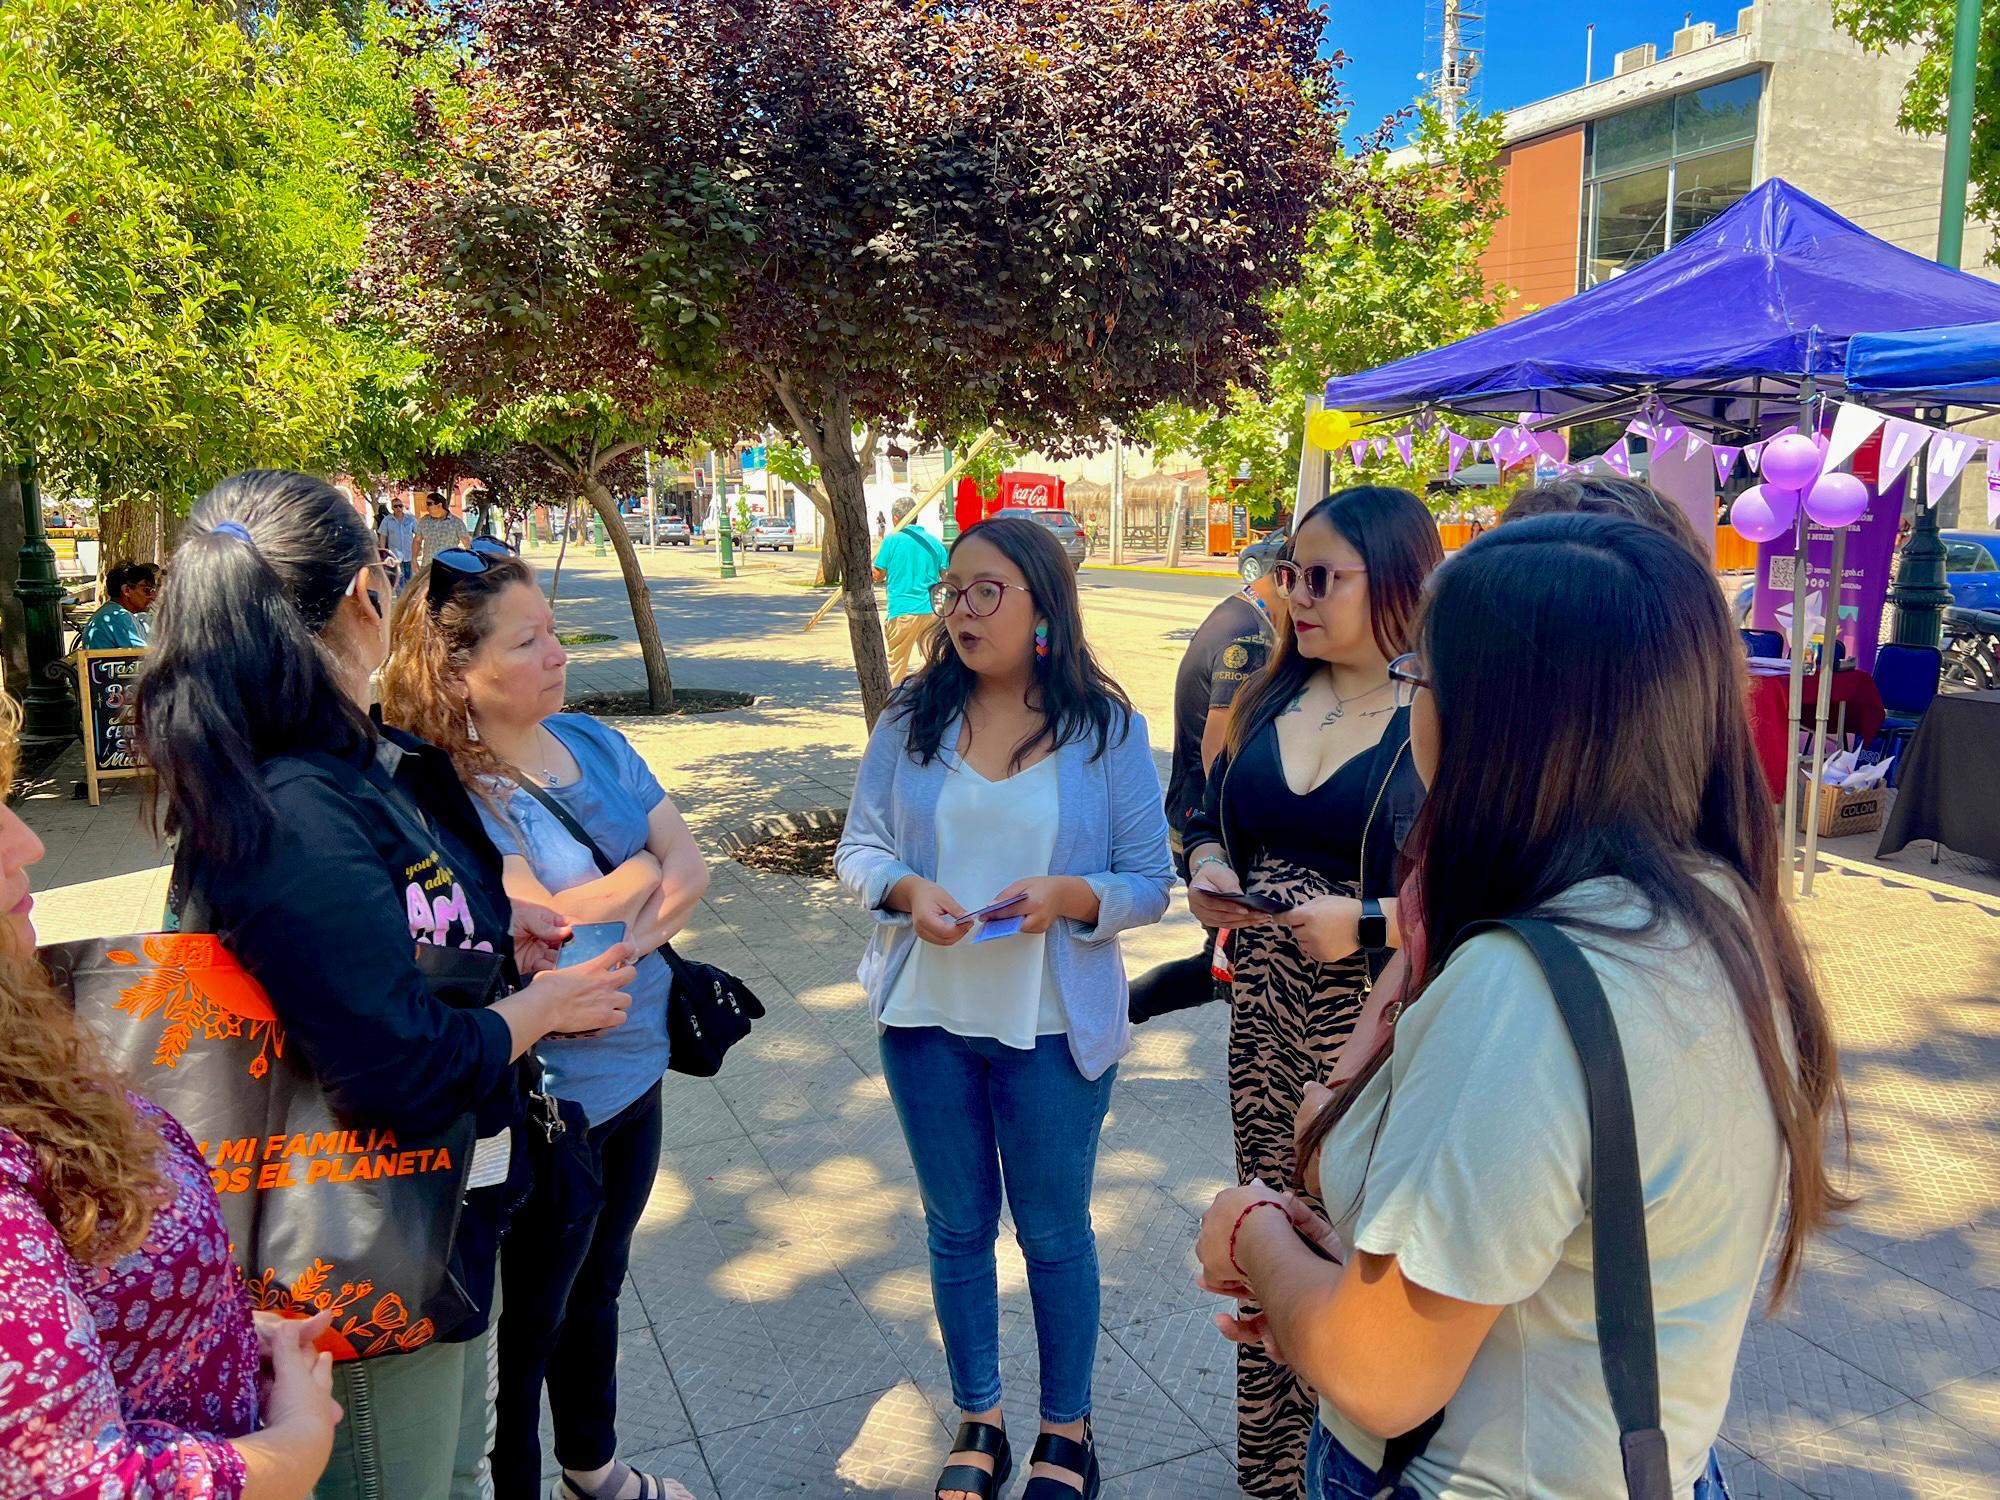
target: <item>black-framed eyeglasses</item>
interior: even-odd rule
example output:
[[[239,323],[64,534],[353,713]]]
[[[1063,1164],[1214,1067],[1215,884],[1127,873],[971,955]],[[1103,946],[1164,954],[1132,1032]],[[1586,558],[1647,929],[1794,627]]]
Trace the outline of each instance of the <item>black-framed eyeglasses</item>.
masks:
[[[1418,692],[1430,689],[1430,681],[1423,672],[1421,660],[1416,653],[1405,653],[1388,663],[1388,675],[1394,686],[1394,700],[1397,708],[1409,707],[1413,703]]]
[[[1348,578],[1366,576],[1366,567],[1334,567],[1324,564],[1315,564],[1303,567],[1290,560],[1282,560],[1272,565],[1271,572],[1274,586],[1282,597],[1310,604],[1326,597],[1332,588]]]
[[[982,579],[962,587],[941,580],[929,589],[929,599],[933,614],[940,618],[948,618],[962,599],[969,617],[982,618],[993,615],[1003,602],[1006,591],[1013,590],[1032,595],[1032,591],[1022,586]]]
[[[427,598],[433,609],[443,602],[462,579],[483,574],[496,562],[518,556],[517,548],[497,538],[482,536],[471,539],[467,546],[442,549],[431,559]]]

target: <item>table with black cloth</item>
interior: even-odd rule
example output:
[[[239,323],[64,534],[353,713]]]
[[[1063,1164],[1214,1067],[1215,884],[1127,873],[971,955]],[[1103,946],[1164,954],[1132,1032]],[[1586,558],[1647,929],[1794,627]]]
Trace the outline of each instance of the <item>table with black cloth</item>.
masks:
[[[2000,692],[1942,693],[1928,707],[1897,771],[1897,794],[1878,849],[1878,857],[1893,854],[1914,841],[1934,841],[1956,852],[2000,862],[2000,761]]]

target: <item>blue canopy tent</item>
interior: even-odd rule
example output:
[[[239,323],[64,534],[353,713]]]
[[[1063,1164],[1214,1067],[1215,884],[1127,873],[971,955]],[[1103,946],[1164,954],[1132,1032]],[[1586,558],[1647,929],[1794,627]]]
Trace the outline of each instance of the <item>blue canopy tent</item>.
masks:
[[[1913,405],[2000,406],[2000,321],[1964,325],[1920,328],[1908,331],[1858,335],[1849,342],[1845,371],[1846,388],[1853,397],[1875,403],[1892,400]]]
[[[1944,266],[1878,239],[1782,180],[1771,179],[1659,256],[1565,301],[1441,348],[1328,382],[1324,402],[1331,409],[1404,416],[1436,411],[1504,418],[1523,412],[1537,429],[1632,414],[1656,401],[1710,440],[1748,442],[1764,436],[1765,418],[1789,407],[1809,426],[1816,398],[1846,393],[1848,342],[1857,335],[2000,320],[2000,285]],[[1818,782],[1834,652],[1824,654],[1811,781]],[[1793,619],[1805,619],[1806,529],[1798,529]],[[1783,789],[1783,837],[1789,858],[1799,787],[1795,774]],[[1793,650],[1789,714],[1797,722],[1802,704],[1803,652]],[[1808,833],[1804,889],[1811,891],[1817,820]],[[1835,532],[1831,576],[1841,577],[1845,530]]]
[[[1807,386],[1839,395],[1846,387],[1848,340],[1858,334],[2000,319],[2000,285],[1938,264],[1880,240],[1783,181],[1772,179],[1662,254],[1573,298],[1432,351],[1327,383],[1327,408],[1405,415],[1427,409],[1511,417],[1520,411],[1571,422],[1630,413],[1654,396],[1698,432],[1757,436],[1764,409],[1801,399]]]

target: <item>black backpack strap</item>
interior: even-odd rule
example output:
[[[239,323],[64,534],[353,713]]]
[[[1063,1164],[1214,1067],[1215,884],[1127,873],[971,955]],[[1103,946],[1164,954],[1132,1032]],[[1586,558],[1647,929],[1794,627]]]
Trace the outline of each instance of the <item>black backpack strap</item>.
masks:
[[[1542,970],[1582,1063],[1590,1111],[1591,1171],[1588,1209],[1592,1225],[1595,1308],[1602,1369],[1621,1437],[1621,1452],[1629,1500],[1670,1500],[1672,1488],[1666,1439],[1662,1427],[1656,1336],[1642,1185],[1629,1080],[1613,1016],[1598,976],[1576,943],[1551,921],[1523,918],[1474,924],[1460,935],[1461,942],[1485,930],[1507,930],[1526,944]]]
[[[544,807],[564,828],[577,843],[588,851],[601,874],[609,876],[616,868],[586,829],[563,805],[546,790],[524,776],[517,776],[514,784]]]

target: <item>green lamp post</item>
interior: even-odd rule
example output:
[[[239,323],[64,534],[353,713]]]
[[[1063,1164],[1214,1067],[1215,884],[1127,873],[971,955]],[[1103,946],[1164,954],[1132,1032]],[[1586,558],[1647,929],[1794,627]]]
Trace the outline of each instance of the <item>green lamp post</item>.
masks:
[[[64,592],[57,578],[54,552],[48,542],[41,513],[36,459],[32,450],[19,457],[17,470],[24,517],[23,544],[19,552],[17,594],[23,605],[29,676],[23,695],[23,740],[33,742],[66,741],[80,733],[76,703],[70,687],[71,675],[63,659],[60,608]]]
[[[715,453],[714,463],[719,569],[719,577],[730,580],[737,576],[733,553],[733,519],[729,513],[727,480],[720,454]]]
[[[1903,550],[1889,601],[1896,607],[1891,638],[1897,643],[1935,648],[1940,644],[1942,612],[1953,600],[1945,579],[1945,554],[1936,511],[1925,491],[1926,481],[1921,463],[1912,468],[1916,510],[1911,535]],[[1981,0],[1957,0],[1937,260],[1956,269],[1961,263]],[[1919,420],[1939,422],[1945,413],[1936,410],[1919,413]]]

